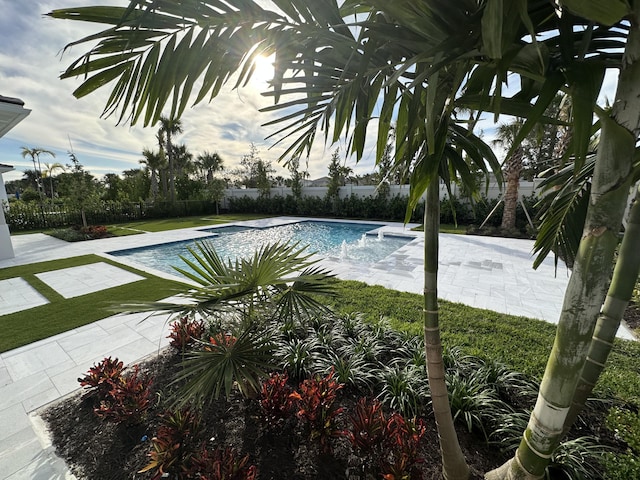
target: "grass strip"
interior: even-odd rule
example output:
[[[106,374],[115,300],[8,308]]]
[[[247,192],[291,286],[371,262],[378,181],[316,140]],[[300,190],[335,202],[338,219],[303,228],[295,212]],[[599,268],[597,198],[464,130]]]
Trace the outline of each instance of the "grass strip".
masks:
[[[0,352],[7,351],[93,322],[115,314],[110,309],[116,304],[145,301],[155,301],[172,295],[179,291],[184,291],[187,287],[183,284],[158,277],[95,255],[87,255],[67,259],[7,268],[0,271],[0,279],[22,277],[51,302],[48,304],[2,316],[0,320],[2,331],[0,338]],[[145,279],[67,300],[34,276],[38,273],[89,264],[98,262],[106,262],[144,277]]]

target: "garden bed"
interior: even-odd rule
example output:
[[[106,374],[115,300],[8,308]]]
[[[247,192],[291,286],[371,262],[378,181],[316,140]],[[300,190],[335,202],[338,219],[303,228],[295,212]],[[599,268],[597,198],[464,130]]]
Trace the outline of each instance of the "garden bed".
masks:
[[[180,442],[185,448],[178,460],[166,467],[167,478],[255,478],[244,474],[233,477],[198,477],[189,458],[214,457],[230,465],[246,458],[246,466],[254,466],[258,479],[374,479],[396,471],[403,442],[395,430],[385,430],[385,437],[396,438],[394,445],[382,442],[368,451],[356,448],[348,432],[355,432],[353,421],[359,400],[365,396],[370,409],[375,395],[379,398],[385,429],[389,429],[395,412],[403,412],[403,422],[411,422],[414,412],[420,416],[420,439],[411,461],[402,468],[413,479],[441,478],[442,469],[437,433],[430,409],[424,376],[412,377],[424,369],[421,342],[351,320],[347,326],[336,320],[315,327],[300,337],[309,345],[314,344],[316,332],[331,338],[337,350],[349,343],[348,330],[371,344],[377,342],[377,361],[369,363],[368,370],[379,379],[371,381],[371,388],[363,388],[363,372],[353,365],[351,371],[339,370],[316,357],[317,361],[306,364],[288,360],[281,347],[275,361],[299,379],[281,382],[281,395],[269,398],[281,407],[290,399],[290,406],[275,411],[264,408],[265,390],[255,398],[245,398],[235,387],[228,398],[193,403],[201,419],[199,434],[185,435]],[[113,422],[114,416],[100,419],[93,411],[100,408],[99,397],[82,392],[51,407],[42,414],[50,429],[57,451],[79,479],[162,478],[157,465],[142,473],[138,473],[159,456],[150,457],[150,452],[157,451],[168,409],[181,410],[170,406],[181,386],[171,383],[181,371],[181,354],[170,348],[141,366],[135,377],[142,379],[154,378],[147,394],[148,408],[136,421]],[[522,425],[516,425],[512,436],[491,433],[506,425],[497,420],[505,413],[522,412],[525,424],[535,397],[535,385],[520,375],[463,355],[455,349],[445,352],[454,414],[457,418],[457,431],[464,454],[471,467],[473,479],[481,479],[484,473],[502,464],[513,452],[508,448],[517,446]],[[296,403],[288,392],[308,397],[303,378],[328,379],[327,375],[343,378],[343,382],[334,381],[335,404],[328,406],[333,420],[323,436],[305,416],[305,403]],[[620,451],[625,450],[603,427],[603,411],[589,410],[572,437],[592,436]],[[600,468],[595,458],[603,451],[594,449],[593,456],[581,457],[574,451],[570,455],[587,469]],[[316,351],[330,358],[335,353],[318,345]],[[399,361],[394,368],[384,370],[383,364],[392,365],[391,352]],[[481,376],[487,384],[477,383]],[[399,474],[385,478],[402,478]],[[596,470],[593,478],[600,478]]]

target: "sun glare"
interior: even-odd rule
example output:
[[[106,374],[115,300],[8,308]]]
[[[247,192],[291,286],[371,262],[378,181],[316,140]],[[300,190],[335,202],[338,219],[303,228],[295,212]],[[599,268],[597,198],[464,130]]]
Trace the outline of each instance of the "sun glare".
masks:
[[[252,83],[262,85],[266,85],[268,81],[272,80],[274,71],[273,65],[274,57],[272,56],[266,57],[259,54],[255,59],[255,70],[252,77]]]

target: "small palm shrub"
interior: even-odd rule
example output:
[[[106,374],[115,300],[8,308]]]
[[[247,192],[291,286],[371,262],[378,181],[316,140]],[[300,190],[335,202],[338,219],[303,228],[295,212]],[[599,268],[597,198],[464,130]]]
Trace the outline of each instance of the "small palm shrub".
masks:
[[[228,399],[235,384],[243,395],[250,397],[255,397],[261,388],[260,379],[266,376],[268,371],[273,366],[273,346],[269,339],[256,334],[253,330],[249,329],[236,336],[226,333],[219,333],[210,338],[210,342],[202,342],[204,348],[187,353],[182,363],[183,369],[176,377],[175,382],[187,381],[179,393],[179,397],[176,401],[183,404],[189,401],[210,403],[213,399],[218,399],[223,392]]]

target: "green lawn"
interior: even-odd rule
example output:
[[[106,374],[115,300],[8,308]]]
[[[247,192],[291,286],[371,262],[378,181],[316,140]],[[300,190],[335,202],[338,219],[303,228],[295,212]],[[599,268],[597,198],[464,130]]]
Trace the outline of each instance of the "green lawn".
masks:
[[[440,224],[439,229],[439,233],[460,234],[466,234],[468,225],[443,224],[442,224]],[[411,229],[414,231],[423,232],[423,226],[421,225]]]
[[[153,301],[162,299],[184,289],[185,285],[157,277],[94,255],[87,255],[78,257],[0,269],[0,280],[17,277],[21,277],[48,299],[50,303],[1,317],[2,333],[0,337],[0,352],[10,350],[96,321],[114,314],[109,308],[116,304],[138,301]],[[145,277],[144,280],[73,298],[66,299],[37,278],[34,274],[48,271],[88,264],[96,262],[106,262]]]
[[[219,215],[197,216],[176,218],[158,219],[139,221],[121,224],[109,225],[109,230],[114,229],[114,234],[121,230],[125,230],[131,232],[139,231],[146,232],[156,232],[176,229],[196,227],[207,226],[238,221],[244,221],[270,217],[269,215],[235,214],[233,215]]]

